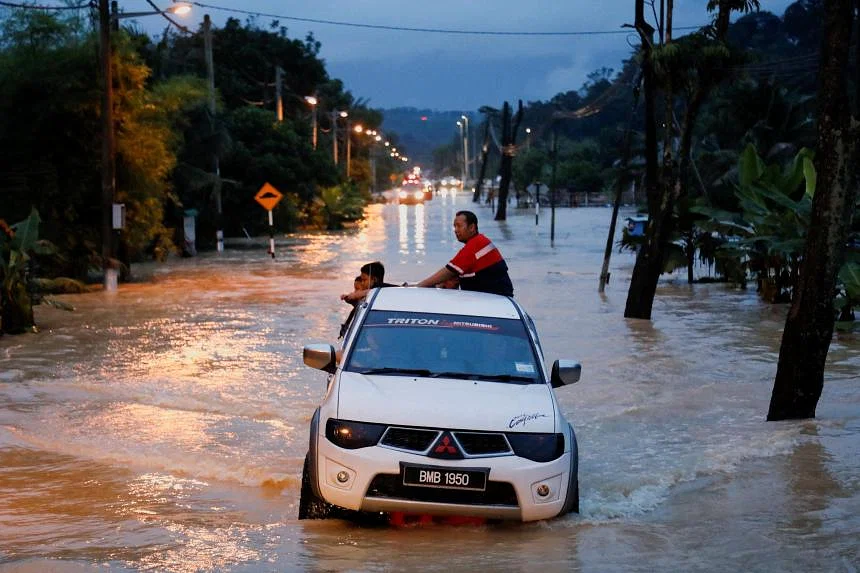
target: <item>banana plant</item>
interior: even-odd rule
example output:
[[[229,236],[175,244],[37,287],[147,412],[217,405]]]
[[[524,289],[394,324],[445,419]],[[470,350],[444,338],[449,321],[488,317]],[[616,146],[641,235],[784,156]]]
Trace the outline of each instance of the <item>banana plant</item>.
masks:
[[[697,223],[706,230],[715,231],[727,240],[720,250],[722,257],[732,259],[756,279],[761,296],[770,302],[786,302],[790,300],[797,275],[809,225],[816,180],[812,151],[805,148],[800,150],[786,169],[778,164],[766,164],[759,155],[755,147],[749,144],[739,159],[738,181],[735,191],[738,211],[719,210],[703,204],[692,207],[691,211],[708,216],[708,221]]]
[[[34,303],[44,302],[66,310],[73,310],[69,305],[41,295],[37,290],[38,280],[29,275],[31,255],[52,255],[57,251],[50,242],[38,239],[38,228],[41,221],[38,213],[34,208],[27,219],[10,226],[0,219],[0,333],[20,333],[35,329],[33,310]],[[70,279],[63,279],[66,283],[73,282],[76,289],[83,289],[83,285]]]

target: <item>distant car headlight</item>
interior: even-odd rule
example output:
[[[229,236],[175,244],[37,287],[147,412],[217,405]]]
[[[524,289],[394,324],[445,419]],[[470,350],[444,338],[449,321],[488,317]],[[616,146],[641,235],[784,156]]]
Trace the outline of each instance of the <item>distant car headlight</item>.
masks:
[[[414,198],[417,199],[423,199],[424,193],[423,191],[417,191],[415,192],[414,193]]]
[[[564,435],[560,433],[555,434],[545,433],[507,433],[506,436],[516,455],[537,462],[547,462],[552,461],[560,457],[564,451]]]
[[[356,449],[375,446],[385,431],[387,426],[383,424],[377,424],[349,421],[334,419],[329,419],[326,424],[326,436],[329,441],[336,445],[345,449]]]
[[[408,196],[408,192],[404,190],[400,190],[402,191],[399,191],[399,197],[402,199],[406,199]]]

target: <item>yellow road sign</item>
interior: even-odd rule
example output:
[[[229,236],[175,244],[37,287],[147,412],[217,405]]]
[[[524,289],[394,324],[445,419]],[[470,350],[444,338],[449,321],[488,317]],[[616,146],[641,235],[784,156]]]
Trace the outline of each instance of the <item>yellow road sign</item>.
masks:
[[[267,210],[270,211],[276,206],[283,196],[277,189],[267,182],[260,189],[254,198],[257,202]]]

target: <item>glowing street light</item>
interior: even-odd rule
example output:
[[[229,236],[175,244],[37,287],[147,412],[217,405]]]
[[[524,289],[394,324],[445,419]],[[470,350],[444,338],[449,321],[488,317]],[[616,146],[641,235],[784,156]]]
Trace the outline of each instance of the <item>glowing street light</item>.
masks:
[[[461,114],[461,118],[464,122],[464,131],[465,135],[463,140],[464,156],[465,172],[468,178],[470,175],[470,166],[468,150],[469,148],[469,120],[467,116]],[[464,184],[465,186],[465,179]]]
[[[333,160],[335,165],[338,165],[338,152],[337,129],[337,123],[338,117],[343,118],[348,118],[348,111],[343,111],[331,110],[332,120],[332,132],[333,154]],[[347,130],[348,133],[348,127]]]
[[[318,99],[313,96],[305,96],[304,100],[312,107],[312,135],[313,149],[316,150],[317,146],[318,131],[317,122],[317,109]]]

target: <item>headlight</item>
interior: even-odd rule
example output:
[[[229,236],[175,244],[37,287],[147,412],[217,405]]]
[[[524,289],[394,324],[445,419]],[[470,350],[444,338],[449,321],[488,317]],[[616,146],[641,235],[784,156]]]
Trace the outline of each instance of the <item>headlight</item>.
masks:
[[[564,453],[564,435],[560,433],[556,434],[540,433],[507,433],[506,436],[516,455],[537,462],[548,462],[558,458]]]
[[[326,436],[329,441],[336,445],[345,449],[356,449],[370,447],[376,445],[386,429],[386,425],[341,420],[333,419],[329,419],[326,424]]]
[[[423,191],[418,191],[414,192],[414,198],[417,199],[423,199]]]
[[[408,193],[404,190],[401,190],[399,193],[399,197],[402,199],[406,199],[408,197]]]

